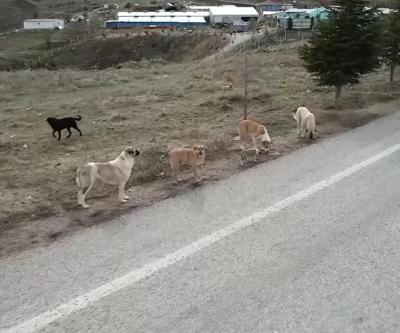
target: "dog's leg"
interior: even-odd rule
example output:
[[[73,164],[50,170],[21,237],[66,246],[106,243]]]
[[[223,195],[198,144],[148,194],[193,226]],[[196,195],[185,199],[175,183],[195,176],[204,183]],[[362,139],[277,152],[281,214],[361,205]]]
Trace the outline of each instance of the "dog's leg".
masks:
[[[52,134],[56,139],[57,137],[55,134],[56,130],[53,130]]]
[[[302,134],[301,127],[301,120],[300,118],[302,117],[298,116],[296,120],[297,120],[297,134],[299,138]]]
[[[58,140],[62,139],[61,138],[61,132],[59,129],[58,134]]]
[[[240,135],[240,131],[239,134],[239,138],[238,136],[239,140],[239,146],[241,150],[244,150],[245,149],[244,138]]]
[[[239,140],[240,140],[239,146],[242,151],[245,150],[245,139],[243,137],[239,136]]]
[[[177,184],[179,182],[183,180],[179,178],[178,179],[178,175],[179,167],[176,167],[171,165],[171,173],[175,183]]]
[[[252,140],[254,148],[257,149],[257,142],[255,137],[253,136],[252,135]]]
[[[201,181],[204,181],[206,179],[204,175],[204,172],[203,165],[200,165],[199,168],[200,173],[200,177]]]
[[[125,188],[126,182],[124,182],[119,185],[119,195],[118,193],[119,200],[121,203],[125,203],[129,199],[125,194],[124,190]]]
[[[78,205],[80,205],[84,208],[89,208],[90,206],[85,203],[85,194],[84,196],[83,191],[84,190],[80,189],[78,191]]]
[[[196,180],[197,183],[200,183],[201,182],[201,178],[200,180],[198,169],[201,167],[197,166],[194,165],[193,168],[194,176]]]
[[[80,205],[84,208],[89,208],[90,206],[86,204],[85,199],[86,196],[94,185],[96,181],[96,177],[93,173],[92,167],[82,166],[77,169],[77,172],[76,183],[78,187],[78,194],[77,198],[78,200],[78,205]]]
[[[72,127],[78,131],[80,135],[81,137],[82,135],[82,133],[76,124],[75,123]]]
[[[202,165],[194,165],[193,168],[194,176],[196,180],[197,184],[198,183],[202,182],[205,178],[206,177],[202,177],[203,173]]]
[[[67,129],[69,133],[67,137],[68,139],[70,137],[72,133],[69,127]]]
[[[304,124],[301,129],[301,136],[303,139],[306,135],[306,124]]]
[[[86,204],[85,199],[86,196],[93,186],[94,185],[94,181],[93,183],[92,181],[88,188],[84,189],[80,189],[78,192],[78,204],[79,204],[84,208],[90,208],[90,206]]]
[[[77,198],[77,203],[78,205],[82,205],[82,198],[83,192],[80,188],[78,191]]]
[[[123,190],[124,190],[124,198],[125,200],[129,200],[131,198],[125,194],[125,189],[126,183]]]
[[[96,181],[96,180],[95,176],[91,175],[90,176],[90,181],[89,186],[85,189],[83,189],[83,192],[81,196],[81,203],[83,208],[89,208],[90,206],[85,203],[85,199],[86,195],[87,195],[94,185]]]

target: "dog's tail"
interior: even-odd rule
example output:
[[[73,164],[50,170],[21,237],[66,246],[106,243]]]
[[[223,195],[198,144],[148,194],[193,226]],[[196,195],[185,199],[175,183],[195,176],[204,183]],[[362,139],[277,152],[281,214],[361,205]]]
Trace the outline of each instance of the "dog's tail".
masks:
[[[73,118],[74,120],[79,121],[83,118],[79,115],[78,116],[77,118]]]
[[[293,109],[292,110],[292,115],[294,120],[297,120],[297,112],[298,108],[297,107]]]

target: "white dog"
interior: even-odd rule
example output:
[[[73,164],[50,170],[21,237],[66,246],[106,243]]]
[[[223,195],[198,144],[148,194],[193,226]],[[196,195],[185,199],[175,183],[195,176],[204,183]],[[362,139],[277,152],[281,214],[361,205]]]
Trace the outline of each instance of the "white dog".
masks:
[[[315,117],[306,107],[302,106],[295,110],[293,114],[293,118],[297,121],[297,132],[299,136],[304,137],[308,136],[311,139],[315,138],[315,137],[317,133],[315,122]]]
[[[134,164],[134,158],[140,154],[139,150],[135,149],[131,147],[127,147],[116,159],[107,163],[89,163],[79,167],[77,170],[76,182],[79,188],[78,195],[78,204],[85,208],[91,207],[85,203],[85,198],[95,183],[97,179],[101,180],[103,183],[111,185],[117,185],[119,190],[119,195],[118,195],[120,202],[125,202],[130,198],[125,195],[125,185],[129,178]]]

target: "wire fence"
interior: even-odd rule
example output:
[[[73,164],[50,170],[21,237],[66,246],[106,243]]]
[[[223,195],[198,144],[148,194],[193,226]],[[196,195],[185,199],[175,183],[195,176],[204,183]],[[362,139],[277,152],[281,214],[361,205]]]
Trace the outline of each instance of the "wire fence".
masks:
[[[223,54],[226,56],[233,55],[242,53],[246,51],[246,50],[263,48],[267,46],[279,43],[283,43],[303,40],[307,40],[313,35],[313,31],[309,30],[295,30],[273,29],[266,29],[259,33],[253,33],[250,38],[237,45],[233,47],[228,51]]]

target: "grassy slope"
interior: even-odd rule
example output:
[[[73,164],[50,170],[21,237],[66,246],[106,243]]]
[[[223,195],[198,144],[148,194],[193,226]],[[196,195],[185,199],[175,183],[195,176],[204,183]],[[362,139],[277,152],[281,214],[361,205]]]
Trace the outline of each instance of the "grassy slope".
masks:
[[[31,18],[38,12],[38,8],[33,4],[27,1],[23,0],[0,0],[0,31],[5,31],[17,28],[21,28],[24,19]]]
[[[156,164],[159,154],[164,153],[175,140],[188,144],[197,140],[205,142],[208,146],[222,150],[219,156],[223,158],[227,146],[231,145],[237,121],[241,116],[243,104],[242,89],[242,77],[243,59],[240,55],[218,60],[207,65],[200,63],[168,64],[149,62],[125,64],[122,69],[108,69],[104,71],[80,71],[68,69],[57,71],[23,71],[12,73],[1,72],[1,82],[8,82],[0,86],[2,119],[0,167],[3,184],[10,196],[2,202],[1,209],[3,218],[11,212],[35,210],[35,202],[25,201],[26,197],[30,195],[40,200],[42,207],[56,212],[74,206],[75,192],[72,181],[75,168],[87,160],[102,160],[110,158],[127,143],[135,143],[144,151],[142,161],[143,170],[139,178],[133,178],[133,182],[155,180],[159,171]],[[252,52],[249,56],[249,108],[254,116],[267,124],[273,137],[281,137],[284,142],[292,134],[294,126],[287,111],[302,103],[310,104],[321,118],[336,122],[340,114],[329,110],[333,97],[330,90],[315,87],[299,61],[295,48],[277,47],[268,52]],[[383,101],[393,96],[385,91],[387,77],[381,70],[368,76],[363,84],[345,92],[345,107],[357,108],[375,101]],[[80,114],[84,117],[80,125],[85,136],[81,138],[74,136],[59,143],[54,140],[45,121],[47,116],[61,116]],[[335,126],[353,127],[353,122],[344,117]],[[233,89],[228,91],[224,88],[229,82],[233,82]],[[28,163],[32,173],[25,172]],[[12,210],[11,205],[23,205]],[[210,154],[211,161],[216,157]]]

